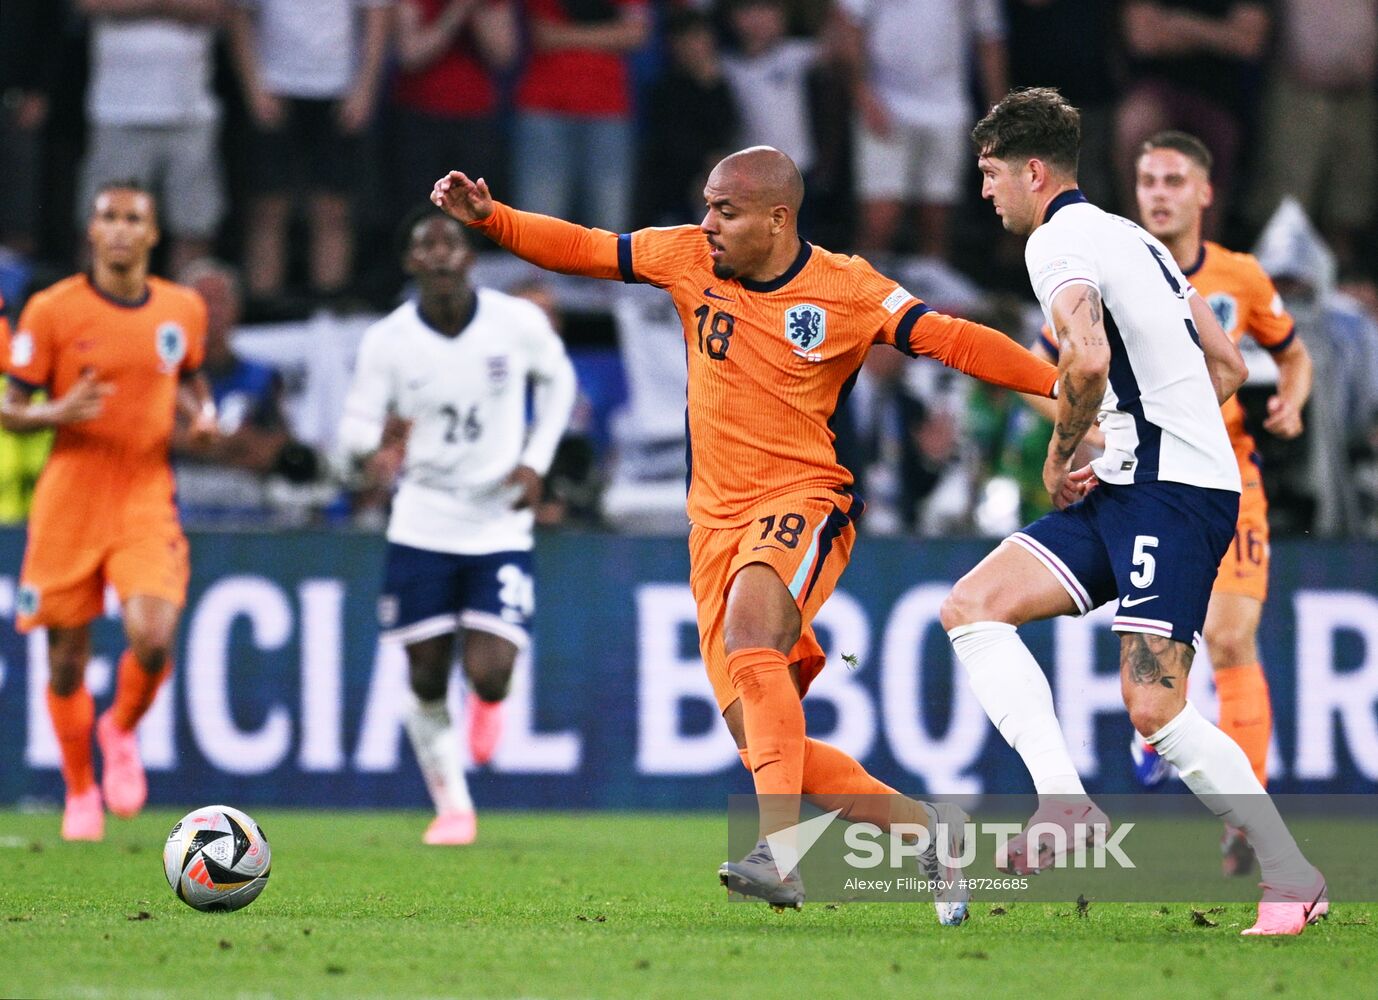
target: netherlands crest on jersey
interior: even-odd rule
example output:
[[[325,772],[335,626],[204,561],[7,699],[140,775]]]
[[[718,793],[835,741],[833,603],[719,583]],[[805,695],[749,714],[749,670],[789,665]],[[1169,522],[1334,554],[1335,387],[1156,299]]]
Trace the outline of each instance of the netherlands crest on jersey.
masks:
[[[156,332],[156,349],[164,371],[172,371],[180,364],[186,355],[187,341],[185,332],[181,326],[174,322],[160,324]]]
[[[815,305],[806,303],[793,306],[784,312],[784,334],[797,350],[810,351],[822,344],[826,338],[826,311]]]
[[[1221,327],[1228,334],[1233,333],[1237,323],[1238,315],[1238,306],[1234,297],[1226,293],[1213,293],[1207,300]]]

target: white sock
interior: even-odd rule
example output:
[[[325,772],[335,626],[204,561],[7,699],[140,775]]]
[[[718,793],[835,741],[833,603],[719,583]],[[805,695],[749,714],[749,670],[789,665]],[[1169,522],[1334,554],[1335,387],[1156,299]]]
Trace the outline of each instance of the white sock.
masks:
[[[953,628],[948,634],[955,652],[965,668],[978,700],[1007,743],[1019,753],[1041,798],[1045,796],[1085,796],[1085,790],[1066,747],[1065,739],[1055,716],[1051,690],[1046,677],[1012,625],[999,622],[980,622]]]
[[[1303,891],[1313,884],[1317,873],[1301,852],[1272,801],[1258,781],[1243,750],[1188,702],[1180,713],[1146,740],[1163,758],[1176,767],[1183,781],[1216,816],[1245,833],[1257,856],[1264,881],[1276,888],[1292,887]]]
[[[404,722],[422,774],[434,803],[437,814],[473,811],[473,805],[459,759],[459,746],[446,703],[443,699],[434,701],[416,699]]]

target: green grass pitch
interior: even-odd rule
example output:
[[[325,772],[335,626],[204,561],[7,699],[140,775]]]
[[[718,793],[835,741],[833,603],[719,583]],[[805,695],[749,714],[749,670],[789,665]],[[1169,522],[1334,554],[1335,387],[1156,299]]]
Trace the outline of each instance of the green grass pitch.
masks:
[[[725,819],[715,814],[482,813],[479,843],[469,848],[424,848],[418,841],[427,817],[418,812],[315,812],[255,809],[275,853],[271,883],[251,907],[233,914],[198,914],[173,897],[160,871],[163,838],[182,811],[153,811],[129,823],[110,818],[103,844],[63,844],[57,836],[58,816],[0,812],[0,996],[81,997],[619,997],[963,997],[1320,997],[1365,994],[1378,950],[1378,905],[1337,904],[1332,917],[1295,940],[1242,940],[1237,933],[1252,920],[1253,907],[1235,904],[1194,917],[1190,904],[1091,904],[1083,916],[1074,904],[976,903],[964,928],[939,927],[928,904],[808,904],[803,911],[775,914],[763,905],[728,903],[714,876],[726,842]]]

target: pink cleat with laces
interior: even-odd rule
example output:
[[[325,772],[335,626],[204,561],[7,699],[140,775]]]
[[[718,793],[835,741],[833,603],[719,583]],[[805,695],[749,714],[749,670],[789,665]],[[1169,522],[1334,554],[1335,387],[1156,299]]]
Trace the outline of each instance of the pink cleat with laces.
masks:
[[[93,784],[89,789],[76,795],[67,794],[61,828],[61,838],[66,841],[102,841],[104,832],[104,813],[100,789]]]
[[[428,845],[455,846],[472,844],[476,839],[477,832],[476,823],[476,815],[473,811],[448,813],[437,816],[431,823],[423,836],[423,843]]]
[[[502,702],[485,702],[470,690],[467,697],[466,715],[469,749],[472,762],[476,765],[485,765],[491,760],[498,744],[502,730]]]
[[[1105,813],[1083,796],[1072,799],[1054,799],[1041,803],[1022,831],[1008,842],[1006,857],[1002,859],[997,850],[996,867],[1007,874],[1022,875],[1038,875],[1045,867],[1055,866],[1059,859],[1075,851],[1079,843],[1089,845],[1094,844],[1097,826],[1101,829],[1102,839],[1109,839],[1110,823]],[[1028,837],[1033,832],[1036,855],[1030,857]],[[1056,837],[1057,830],[1064,831],[1063,836]]]
[[[122,818],[132,818],[142,809],[147,797],[147,785],[135,732],[122,730],[115,724],[111,711],[106,711],[97,721],[96,729],[97,741],[103,757],[102,789],[106,803],[112,813]]]
[[[1298,899],[1293,891],[1274,887],[1266,883],[1260,883],[1265,892],[1263,899],[1259,904],[1257,921],[1253,926],[1241,932],[1242,936],[1291,936],[1300,935],[1306,926],[1328,917],[1329,909],[1326,883],[1318,871],[1315,881],[1310,888],[1301,893],[1302,898]]]

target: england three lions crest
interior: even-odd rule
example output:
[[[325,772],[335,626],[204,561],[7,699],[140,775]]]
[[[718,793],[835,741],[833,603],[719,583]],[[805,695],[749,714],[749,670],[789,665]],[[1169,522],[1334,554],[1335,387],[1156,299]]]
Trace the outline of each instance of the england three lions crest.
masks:
[[[792,307],[785,311],[784,316],[785,336],[796,349],[807,352],[812,351],[821,345],[826,338],[826,312],[816,305],[804,303]]]
[[[509,375],[509,358],[505,355],[487,356],[487,369],[490,390],[496,393],[505,388]]]

